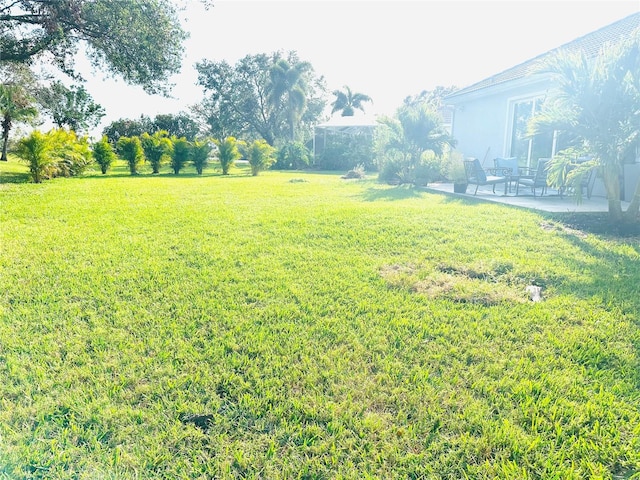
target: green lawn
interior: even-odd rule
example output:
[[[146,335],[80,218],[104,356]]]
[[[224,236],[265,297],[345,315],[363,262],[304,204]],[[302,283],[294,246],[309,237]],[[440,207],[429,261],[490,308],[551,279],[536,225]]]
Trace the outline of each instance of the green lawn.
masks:
[[[0,479],[206,479],[219,478],[408,479],[535,479],[640,478],[640,248],[636,239],[620,240],[581,234],[537,213],[378,184],[375,180],[347,181],[334,174],[268,172],[253,178],[241,169],[224,178],[211,168],[201,178],[192,173],[128,176],[122,166],[107,176],[96,174],[35,184],[20,182],[25,167],[11,162],[0,165],[0,452]],[[532,284],[543,286],[544,302],[529,302],[524,288]]]

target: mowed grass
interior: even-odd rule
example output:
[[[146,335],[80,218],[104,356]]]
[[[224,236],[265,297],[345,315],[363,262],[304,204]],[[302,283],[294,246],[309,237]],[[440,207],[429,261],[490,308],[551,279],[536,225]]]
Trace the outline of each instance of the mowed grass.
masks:
[[[527,479],[640,478],[640,248],[637,241],[582,235],[537,213],[432,194],[422,190],[341,179],[338,174],[268,172],[253,178],[242,169],[225,178],[211,169],[204,174],[127,176],[121,166],[111,174],[49,181],[42,184],[18,183],[24,168],[11,162],[0,166],[4,181],[0,188],[0,479],[202,479],[209,478],[408,479]],[[543,302],[531,303],[525,290],[528,285],[543,286]]]

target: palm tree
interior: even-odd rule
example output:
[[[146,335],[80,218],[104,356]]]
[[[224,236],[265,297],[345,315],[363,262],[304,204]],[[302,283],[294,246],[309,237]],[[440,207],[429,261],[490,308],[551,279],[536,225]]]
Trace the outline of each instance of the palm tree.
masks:
[[[441,157],[449,147],[455,146],[455,141],[442,126],[442,122],[438,114],[426,103],[405,105],[398,109],[396,118],[383,117],[379,122],[386,127],[386,134],[380,136],[381,148],[386,155],[385,164],[382,169],[381,175],[388,175],[407,183],[417,181],[416,173],[423,165],[423,155],[427,152],[431,152],[437,157]]]
[[[557,131],[573,139],[572,150],[561,152],[552,159],[549,169],[552,182],[559,186],[564,180],[578,187],[585,175],[595,168],[601,173],[607,193],[609,214],[613,221],[632,220],[637,218],[640,207],[640,180],[636,185],[633,199],[626,212],[622,212],[620,193],[620,179],[625,162],[636,154],[636,150],[640,145],[640,30],[627,41],[604,49],[598,57],[591,59],[582,54],[559,53],[547,63],[545,70],[553,76],[559,86],[544,103],[541,112],[532,118],[529,125],[529,133],[533,135],[540,133]],[[578,151],[592,158],[564,178],[576,155],[567,154]]]
[[[0,84],[0,124],[2,128],[2,139],[3,143],[0,161],[7,161],[7,150],[9,135],[11,129],[15,123],[24,122],[30,120],[36,116],[38,112],[32,105],[32,100],[24,89],[20,86],[16,84]]]
[[[341,116],[353,116],[356,108],[364,112],[363,102],[372,102],[372,99],[367,95],[360,93],[353,93],[348,86],[344,86],[345,91],[336,90],[332,93],[337,97],[331,105],[332,107],[331,115],[341,110]]]
[[[311,69],[311,65],[307,62],[299,62],[292,64],[286,59],[281,58],[270,68],[269,100],[270,104],[276,109],[283,109],[285,113],[291,141],[295,141],[295,127],[305,110],[307,101],[307,87],[304,74]]]

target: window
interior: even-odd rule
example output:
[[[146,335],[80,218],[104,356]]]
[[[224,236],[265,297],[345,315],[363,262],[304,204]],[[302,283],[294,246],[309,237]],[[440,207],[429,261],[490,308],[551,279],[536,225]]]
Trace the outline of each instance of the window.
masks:
[[[518,101],[512,104],[513,113],[511,129],[511,141],[510,156],[517,157],[520,165],[524,165],[534,168],[539,158],[551,158],[556,149],[556,135],[552,133],[547,133],[536,135],[532,137],[527,136],[527,123],[541,108],[543,97]]]

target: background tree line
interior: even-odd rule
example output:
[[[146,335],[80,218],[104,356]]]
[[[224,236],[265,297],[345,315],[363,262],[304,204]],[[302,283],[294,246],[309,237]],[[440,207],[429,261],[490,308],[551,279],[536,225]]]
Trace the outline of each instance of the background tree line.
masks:
[[[80,45],[88,50],[95,66],[153,93],[168,93],[170,75],[180,70],[182,45],[188,35],[180,25],[175,4],[168,0],[141,2],[133,0],[0,0],[0,53],[0,125],[2,129],[2,160],[6,160],[10,131],[21,122],[34,121],[39,110],[50,117],[56,126],[75,133],[97,125],[105,112],[81,85],[68,86],[56,80],[42,87],[30,67],[45,57],[76,83],[82,80],[73,63]],[[295,51],[248,55],[233,65],[204,59],[196,64],[198,83],[203,88],[203,99],[186,113],[112,122],[103,132],[114,149],[122,138],[157,138],[160,131],[191,143],[206,138],[216,138],[218,150],[227,139],[241,139],[240,146],[261,140],[274,151],[276,168],[299,168],[309,163],[314,125],[323,119],[327,94],[324,78],[316,74],[311,64],[299,58]],[[596,60],[578,56],[557,59],[547,67],[560,86],[548,98],[540,115],[530,121],[531,136],[546,129],[572,136],[572,151],[562,152],[552,162],[552,181],[577,183],[593,169],[600,173],[607,189],[610,214],[619,221],[623,217],[619,197],[619,177],[624,161],[637,150],[640,137],[639,32],[626,42],[602,52]],[[374,139],[350,140],[316,162],[316,167],[335,168],[353,167],[354,159],[371,169],[378,169],[388,181],[421,183],[442,174],[442,158],[456,142],[443,130],[437,111],[444,96],[453,88],[439,87],[405,99],[393,118],[382,118]],[[335,89],[331,112],[351,115],[373,99],[346,86],[344,91]],[[625,217],[637,221],[640,208],[640,181]],[[578,154],[592,159],[578,166],[571,163]],[[155,158],[149,153],[153,170],[158,171]]]

